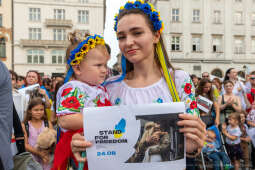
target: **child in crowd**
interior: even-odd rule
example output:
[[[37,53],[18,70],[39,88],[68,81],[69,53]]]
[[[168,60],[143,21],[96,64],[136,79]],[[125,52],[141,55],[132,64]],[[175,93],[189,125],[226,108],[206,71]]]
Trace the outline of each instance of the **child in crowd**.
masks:
[[[231,161],[235,168],[235,170],[239,170],[240,165],[240,161],[242,154],[242,152],[240,142],[241,142],[240,138],[242,134],[242,133],[239,126],[240,122],[240,115],[236,113],[231,113],[228,117],[228,121],[229,125],[227,127],[226,124],[224,124],[222,126],[222,131],[223,133],[226,137],[226,145],[229,157],[230,157]]]
[[[26,115],[22,124],[23,132],[24,130],[25,143],[25,147],[27,151],[31,152],[35,160],[39,162],[42,166],[43,170],[50,170],[51,168],[51,163],[48,156],[48,152],[41,151],[36,148],[36,145],[37,139],[40,133],[47,127],[53,129],[53,128],[49,120],[47,119],[45,102],[39,97],[35,98],[32,98],[28,105]]]
[[[248,127],[245,121],[245,111],[240,113],[240,118],[241,120],[240,127],[242,134],[240,138],[241,140],[241,147],[243,155],[242,154],[242,158],[244,161],[246,170],[247,169],[249,169],[249,146],[250,138],[247,133],[248,129]]]
[[[65,170],[69,159],[71,158],[77,163],[73,156],[70,145],[73,134],[83,132],[83,107],[91,107],[110,106],[111,104],[108,98],[109,98],[105,88],[101,85],[105,80],[107,72],[107,62],[110,56],[106,49],[104,40],[100,35],[88,36],[81,41],[80,42],[74,32],[70,37],[71,45],[67,49],[66,55],[68,67],[67,75],[65,79],[65,84],[57,92],[56,111],[58,118],[58,123],[61,128],[61,135],[60,140],[56,146],[53,170]],[[87,170],[87,165],[83,167]]]
[[[209,158],[213,160],[213,166],[214,170],[220,170],[220,161],[222,161],[225,168],[225,169],[229,169],[230,165],[230,161],[226,153],[221,151],[220,150],[220,145],[219,141],[216,140],[216,135],[214,131],[212,130],[207,130],[207,132],[206,145],[204,146],[202,151],[208,155],[208,159]]]
[[[248,124],[250,128],[254,128],[255,126],[255,102],[253,102],[251,108],[251,110],[250,110],[248,115],[247,116],[246,121],[247,119],[247,124]],[[252,143],[251,148],[252,146],[251,156],[252,168],[255,169],[255,147]]]

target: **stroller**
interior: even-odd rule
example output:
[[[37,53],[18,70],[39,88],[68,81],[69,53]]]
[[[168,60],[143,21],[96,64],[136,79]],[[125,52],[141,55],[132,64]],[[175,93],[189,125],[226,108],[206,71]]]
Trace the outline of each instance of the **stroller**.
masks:
[[[220,146],[219,150],[222,152],[225,152],[228,158],[229,162],[231,162],[230,160],[226,149],[224,140],[222,135],[218,128],[214,125],[210,127],[209,126],[208,130],[213,130],[216,135],[216,139],[218,142]],[[205,170],[209,167],[211,167],[212,170],[213,168],[212,163],[212,159],[209,158],[206,153],[201,152],[202,166],[203,170]],[[224,170],[227,169],[225,170],[229,169],[227,170],[233,169],[233,167],[231,164],[230,166],[224,169]],[[221,161],[221,169],[223,169],[223,165]],[[207,162],[209,163],[206,163]]]

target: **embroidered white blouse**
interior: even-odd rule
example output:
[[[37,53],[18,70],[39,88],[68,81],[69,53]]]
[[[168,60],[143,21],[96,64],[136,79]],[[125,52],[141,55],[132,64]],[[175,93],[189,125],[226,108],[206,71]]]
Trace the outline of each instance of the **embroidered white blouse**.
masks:
[[[149,86],[141,88],[133,88],[127,85],[124,81],[118,82],[113,83],[106,86],[107,90],[109,94],[111,103],[114,105],[130,105],[135,104],[164,103],[173,101],[166,82],[163,76],[159,81]],[[175,80],[176,89],[179,95],[181,101],[185,103],[186,112],[190,114],[199,116],[199,112],[197,108],[197,105],[195,97],[195,89],[191,79],[189,75],[185,72],[181,70],[175,70],[175,76],[174,80]]]

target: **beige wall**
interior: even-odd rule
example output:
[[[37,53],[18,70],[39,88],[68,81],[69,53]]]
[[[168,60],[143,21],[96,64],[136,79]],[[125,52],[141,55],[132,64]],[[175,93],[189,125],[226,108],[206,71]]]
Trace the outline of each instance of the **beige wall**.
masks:
[[[4,0],[0,6],[0,13],[2,16],[2,23],[3,27],[0,27],[0,38],[5,38],[6,44],[6,58],[0,58],[0,60],[4,62],[8,68],[9,69],[11,69],[12,47],[12,28],[11,30],[12,24],[12,7],[11,0]]]

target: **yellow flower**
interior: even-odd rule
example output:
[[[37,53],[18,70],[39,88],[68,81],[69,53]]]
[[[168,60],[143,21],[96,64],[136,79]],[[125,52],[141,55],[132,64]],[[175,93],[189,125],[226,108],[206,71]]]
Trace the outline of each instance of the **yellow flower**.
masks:
[[[89,47],[88,44],[84,44],[81,49],[81,52],[84,54],[88,52],[89,51]]]
[[[75,59],[78,58],[82,56],[82,54],[83,53],[79,52],[75,54]]]
[[[122,6],[121,5],[120,10],[123,10],[124,8],[124,6]],[[115,17],[119,15],[117,14],[116,14]]]
[[[70,64],[73,66],[73,65],[77,65],[80,64],[81,60],[74,59]]]
[[[92,39],[89,39],[87,43],[90,48],[90,49],[95,48],[95,45],[96,41],[95,40],[91,38]]]

